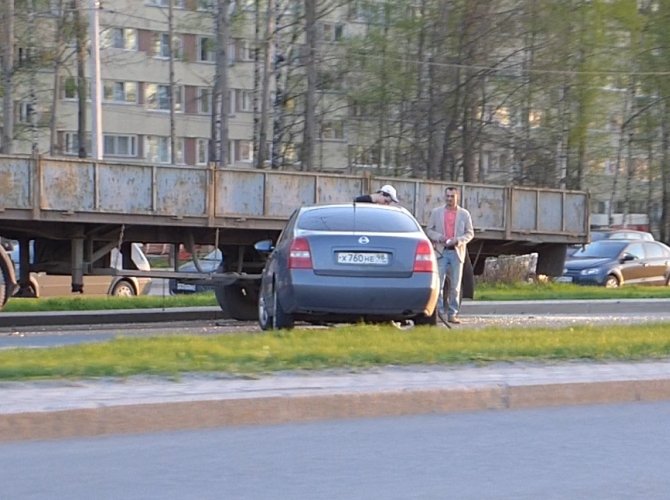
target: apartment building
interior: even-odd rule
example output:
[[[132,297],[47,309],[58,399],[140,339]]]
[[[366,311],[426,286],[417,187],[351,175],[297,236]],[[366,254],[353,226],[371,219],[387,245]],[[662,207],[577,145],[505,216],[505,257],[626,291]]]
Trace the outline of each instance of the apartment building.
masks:
[[[168,31],[168,0],[105,0],[99,12],[102,101],[103,156],[107,160],[136,162],[171,163],[170,116],[170,43]],[[374,149],[368,146],[381,136],[376,120],[369,120],[367,105],[351,99],[345,88],[348,83],[339,71],[342,65],[340,44],[347,38],[365,33],[370,17],[364,8],[369,2],[351,2],[333,9],[318,20],[319,82],[317,100],[317,139],[313,170],[355,172],[381,169],[389,174],[406,173],[393,167],[394,142]],[[214,0],[173,0],[174,36],[172,41],[175,89],[175,163],[189,165],[207,165],[211,127],[211,97],[215,72]],[[56,83],[50,62],[43,63],[37,71],[24,71],[16,81],[15,118],[15,153],[50,152],[50,127],[54,129],[54,154],[75,156],[79,153],[78,134],[77,70],[74,54],[74,44],[70,39],[63,50],[65,60]],[[251,167],[254,163],[253,135],[254,131],[254,0],[237,1],[228,53],[229,69],[229,143],[227,165],[237,167]],[[503,183],[513,181],[515,173],[514,145],[497,139],[513,126],[513,110],[494,105],[490,110],[488,129],[493,140],[483,141],[476,153],[482,181]],[[41,46],[55,47],[57,38],[58,2],[51,0],[35,0],[36,16],[22,18],[32,24],[18,39],[15,56],[19,63]],[[301,102],[297,99],[285,105],[292,121],[286,128],[282,142],[283,164],[299,168],[297,157],[302,139]],[[610,200],[611,190],[607,184],[613,176],[596,172],[592,186],[605,186],[595,190],[594,207],[601,214],[609,211],[609,203],[621,210],[620,199]],[[285,36],[292,38],[290,48],[280,40],[272,48],[274,57],[299,58],[305,34]],[[302,76],[299,71],[284,80],[300,90]],[[91,129],[90,105],[87,109],[87,130]],[[267,149],[273,137],[269,129]],[[556,176],[561,177],[557,161]]]

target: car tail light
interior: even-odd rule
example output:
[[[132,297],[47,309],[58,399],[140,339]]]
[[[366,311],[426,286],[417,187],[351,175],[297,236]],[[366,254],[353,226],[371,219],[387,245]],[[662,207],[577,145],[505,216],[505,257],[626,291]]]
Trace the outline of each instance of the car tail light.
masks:
[[[308,241],[304,238],[295,238],[292,242],[290,247],[288,269],[312,269],[312,264],[310,248]]]
[[[433,272],[434,268],[434,262],[432,246],[428,241],[420,241],[417,246],[413,272]]]

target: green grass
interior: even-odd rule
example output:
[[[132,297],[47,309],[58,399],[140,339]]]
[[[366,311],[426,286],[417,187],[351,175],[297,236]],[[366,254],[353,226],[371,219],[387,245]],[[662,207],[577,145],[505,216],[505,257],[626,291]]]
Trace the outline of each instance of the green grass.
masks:
[[[187,372],[217,372],[239,374],[250,374],[289,370],[313,370],[333,368],[359,369],[379,365],[445,365],[494,362],[591,360],[595,361],[657,359],[670,357],[670,323],[630,326],[580,326],[558,329],[494,328],[450,331],[440,328],[422,327],[403,332],[389,326],[359,325],[339,328],[285,331],[262,334],[240,333],[207,337],[174,335],[149,338],[120,338],[107,342],[43,349],[17,349],[0,351],[0,380],[97,377],[109,376],[120,377],[142,374],[177,376]]]
[[[608,289],[600,287],[581,286],[570,284],[553,283],[533,284],[520,283],[512,285],[477,285],[475,299],[480,301],[497,300],[593,299],[661,298],[670,298],[670,287],[631,286],[618,289]],[[214,293],[205,293],[170,296],[110,297],[69,297],[38,299],[11,298],[3,310],[10,312],[126,309],[183,307],[196,306],[218,306]]]
[[[58,297],[34,299],[24,298],[13,298],[9,300],[3,309],[4,312],[66,311],[128,309],[162,308],[181,307],[218,306],[213,292],[193,294],[169,296],[107,297]]]
[[[626,286],[616,289],[592,286],[584,286],[562,283],[543,283],[533,284],[520,283],[512,285],[477,285],[475,291],[475,300],[543,300],[552,299],[557,300],[582,299],[586,300],[595,299],[619,299],[642,298],[670,298],[670,287],[636,286]]]

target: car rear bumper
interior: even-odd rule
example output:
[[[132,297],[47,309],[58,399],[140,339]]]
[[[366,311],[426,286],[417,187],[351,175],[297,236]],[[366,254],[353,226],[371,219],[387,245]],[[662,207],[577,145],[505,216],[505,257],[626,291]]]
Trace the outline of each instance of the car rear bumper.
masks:
[[[371,316],[381,315],[398,316],[410,316],[423,313],[432,314],[439,296],[439,276],[435,273],[416,273],[410,278],[370,278],[360,279],[349,277],[316,276],[310,272],[292,272],[292,283],[286,293],[280,296],[281,303],[286,311],[293,314],[312,313],[328,313]]]

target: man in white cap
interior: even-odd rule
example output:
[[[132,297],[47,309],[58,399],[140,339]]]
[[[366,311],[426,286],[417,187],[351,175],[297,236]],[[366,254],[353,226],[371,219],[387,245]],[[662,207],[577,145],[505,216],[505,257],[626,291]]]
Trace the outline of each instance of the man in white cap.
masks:
[[[399,203],[396,190],[392,185],[384,185],[377,191],[375,193],[364,195],[359,196],[354,199],[354,202],[374,203],[388,205],[392,203]]]

